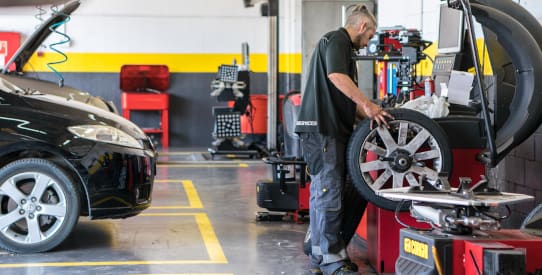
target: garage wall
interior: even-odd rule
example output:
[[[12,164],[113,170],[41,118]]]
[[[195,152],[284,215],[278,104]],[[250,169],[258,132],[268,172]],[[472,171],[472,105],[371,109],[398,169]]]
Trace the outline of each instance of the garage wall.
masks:
[[[211,109],[213,105],[222,104],[209,97],[209,82],[214,78],[218,65],[231,63],[235,57],[240,62],[241,42],[248,42],[251,50],[252,93],[267,93],[267,19],[260,16],[258,7],[244,8],[241,0],[156,0],[150,5],[146,0],[85,0],[66,27],[66,31],[73,39],[69,46],[60,47],[70,58],[68,63],[57,66],[66,79],[65,83],[113,101],[120,109],[120,99],[118,73],[122,64],[167,64],[171,71],[171,146],[198,147],[210,145],[212,126]],[[542,185],[539,181],[542,175],[542,128],[515,150],[491,173],[501,190],[530,194],[536,196],[536,201],[515,207],[513,217],[508,222],[508,226],[517,226],[534,205],[542,202]],[[300,88],[301,54],[301,0],[281,0],[280,81],[279,93]],[[438,0],[378,0],[379,26],[402,25],[406,27],[420,29],[425,39],[435,41],[437,36]],[[24,40],[34,29],[39,22],[34,17],[38,12],[34,7],[0,8],[0,31],[21,31]],[[28,72],[37,72],[41,78],[55,80],[55,76],[45,67],[45,63],[57,59],[48,49],[44,48],[42,57],[34,56],[31,61],[33,65],[26,68]],[[524,6],[542,21],[542,2],[535,0],[520,0],[520,4]],[[158,114],[141,114],[135,117],[142,126],[151,125]]]
[[[253,94],[267,94],[267,82],[268,19],[260,15],[260,5],[250,8],[244,8],[242,0],[158,0],[150,2],[143,0],[84,0],[64,29],[72,40],[69,44],[58,47],[68,55],[69,61],[54,67],[64,75],[66,85],[84,89],[94,95],[101,96],[114,102],[120,110],[119,71],[122,64],[167,64],[171,73],[171,85],[168,91],[171,95],[170,117],[171,125],[170,140],[171,146],[197,147],[210,145],[213,120],[211,116],[212,105],[224,105],[209,96],[210,90],[209,86],[220,64],[231,64],[234,59],[241,63],[241,43],[248,42],[250,49],[251,89]],[[301,40],[296,35],[300,33],[300,1],[280,0],[280,31],[279,82],[279,94],[292,89],[299,89],[301,66]],[[23,40],[31,34],[39,22],[35,17],[40,12],[34,7],[1,8],[0,31],[16,31],[22,33]],[[47,48],[42,48],[42,54],[31,57],[31,66],[25,66],[25,72],[35,72],[43,79],[57,80],[55,76],[44,64],[62,59]],[[154,115],[145,113],[133,119],[140,125],[155,124]],[[58,35],[45,43],[60,41]],[[50,13],[49,7],[44,8]]]

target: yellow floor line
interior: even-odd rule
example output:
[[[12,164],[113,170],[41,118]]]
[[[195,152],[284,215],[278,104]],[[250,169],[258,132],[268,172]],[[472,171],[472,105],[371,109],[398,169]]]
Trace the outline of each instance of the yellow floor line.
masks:
[[[105,261],[65,262],[55,262],[33,263],[20,263],[0,264],[0,269],[5,268],[43,267],[63,267],[86,266],[110,266],[133,265],[189,265],[212,264],[227,264],[228,262],[224,254],[210,221],[205,213],[143,213],[138,216],[150,216],[155,217],[159,216],[163,217],[174,216],[193,216],[196,220],[196,222],[209,256],[209,260],[167,260],[145,261]]]
[[[160,216],[164,217],[177,216],[194,216],[198,225],[201,234],[208,253],[212,262],[223,263],[227,263],[227,260],[224,254],[220,244],[212,226],[210,221],[205,213],[143,213],[138,216]]]
[[[158,164],[157,167],[160,168],[248,168],[249,166],[248,164],[244,163],[240,163],[236,164]]]
[[[155,183],[174,183],[181,182],[186,193],[189,202],[189,206],[152,206],[148,209],[200,209],[204,207],[197,192],[191,180],[155,180]]]
[[[88,262],[59,262],[37,263],[22,263],[4,264],[0,264],[0,268],[14,268],[37,267],[71,267],[94,266],[110,266],[133,265],[189,265],[212,264],[225,264],[228,262],[220,262],[208,260],[167,260],[165,261],[110,261]]]
[[[208,252],[211,260],[217,262],[228,262],[224,254],[218,239],[216,235],[209,219],[206,214],[200,214],[195,216],[201,234]]]

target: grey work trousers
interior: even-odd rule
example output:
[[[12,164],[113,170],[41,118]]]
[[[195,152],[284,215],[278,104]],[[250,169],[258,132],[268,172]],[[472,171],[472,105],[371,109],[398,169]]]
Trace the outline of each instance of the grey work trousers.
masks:
[[[344,241],[340,235],[341,227],[343,216],[343,205],[342,200],[346,174],[345,160],[346,148],[346,144],[332,137],[324,136],[318,133],[301,133],[301,139],[304,159],[307,163],[311,179],[310,196],[310,221],[312,252],[310,258],[311,268],[319,267],[324,274],[331,274],[336,270],[341,267],[348,258]]]

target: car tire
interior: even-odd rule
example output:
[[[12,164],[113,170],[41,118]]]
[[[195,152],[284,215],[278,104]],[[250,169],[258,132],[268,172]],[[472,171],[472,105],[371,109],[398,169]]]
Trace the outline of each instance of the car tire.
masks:
[[[393,211],[397,210],[406,211],[410,207],[410,203],[403,203],[401,207],[397,209],[400,202],[385,198],[376,194],[378,190],[399,188],[419,185],[420,175],[425,174],[427,180],[436,186],[439,178],[443,175],[450,176],[452,164],[452,154],[446,134],[436,122],[419,112],[407,109],[389,109],[388,112],[396,119],[388,121],[389,127],[375,127],[371,129],[369,120],[365,120],[358,125],[351,136],[347,149],[347,166],[354,185],[360,194],[368,201],[380,208]]]
[[[34,253],[47,251],[53,249],[65,240],[72,231],[78,221],[80,210],[80,192],[72,178],[60,167],[47,159],[25,158],[13,162],[0,169],[0,247],[15,253]]]

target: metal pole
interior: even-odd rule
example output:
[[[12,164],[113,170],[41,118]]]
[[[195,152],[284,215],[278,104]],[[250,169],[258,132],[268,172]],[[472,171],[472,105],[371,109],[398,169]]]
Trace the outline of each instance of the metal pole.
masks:
[[[488,140],[489,157],[482,159],[486,165],[493,167],[496,165],[497,151],[495,143],[495,135],[491,123],[489,111],[487,94],[482,73],[481,64],[478,54],[478,49],[476,41],[476,37],[473,24],[473,17],[469,0],[460,0],[464,12],[469,33],[470,46],[474,62],[474,66],[476,74],[477,83],[477,87],[480,91],[480,96],[484,121],[484,126]]]
[[[269,41],[268,64],[268,100],[267,104],[268,108],[267,113],[267,148],[269,152],[274,151],[277,147],[277,130],[278,110],[277,106],[278,96],[277,89],[278,91],[278,49],[279,45],[278,40],[278,11],[277,15],[269,16]],[[276,4],[278,10],[278,0]]]

